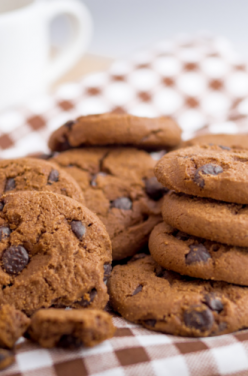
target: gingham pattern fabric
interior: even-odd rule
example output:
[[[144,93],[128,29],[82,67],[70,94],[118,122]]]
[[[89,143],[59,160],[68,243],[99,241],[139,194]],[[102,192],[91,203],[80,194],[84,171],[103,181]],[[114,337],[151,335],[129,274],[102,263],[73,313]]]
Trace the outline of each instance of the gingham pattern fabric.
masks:
[[[0,158],[11,158],[39,151],[47,152],[47,140],[51,132],[68,120],[83,114],[100,113],[108,111],[122,111],[142,116],[173,115],[182,127],[184,140],[198,134],[210,132],[217,133],[221,132],[234,133],[248,131],[248,67],[225,39],[206,36],[199,36],[192,38],[181,36],[173,40],[160,42],[148,50],[139,52],[130,58],[116,61],[108,72],[93,74],[84,78],[80,82],[67,84],[59,88],[55,94],[30,101],[27,106],[10,109],[0,113]],[[114,322],[117,327],[115,337],[94,348],[69,351],[58,349],[46,350],[28,341],[21,340],[16,347],[16,363],[0,374],[4,376],[84,376],[89,375],[100,376],[185,376],[248,375],[248,330],[230,335],[201,339],[182,338],[153,332],[128,322],[118,316],[114,316]]]

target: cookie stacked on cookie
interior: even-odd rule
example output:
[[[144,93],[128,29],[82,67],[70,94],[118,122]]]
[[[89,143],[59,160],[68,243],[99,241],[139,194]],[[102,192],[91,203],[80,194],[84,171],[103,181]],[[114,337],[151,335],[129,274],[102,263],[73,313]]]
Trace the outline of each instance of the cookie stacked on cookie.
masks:
[[[156,165],[155,174],[159,182],[172,190],[163,199],[162,213],[164,221],[156,226],[150,235],[149,244],[151,256],[141,255],[127,265],[115,266],[109,285],[112,306],[128,319],[141,323],[148,328],[169,333],[190,336],[208,336],[229,333],[248,326],[248,279],[246,273],[248,265],[248,192],[247,188],[248,174],[248,151],[241,148],[232,148],[220,145],[197,145],[168,153]]]
[[[50,160],[72,176],[78,183],[85,198],[85,205],[90,209],[95,212],[105,225],[112,241],[113,255],[113,260],[119,260],[132,256],[137,252],[147,243],[149,235],[154,226],[161,221],[161,199],[168,190],[159,183],[154,175],[153,170],[157,160],[162,155],[159,151],[163,149],[169,149],[179,144],[181,137],[181,130],[172,119],[163,117],[151,119],[138,117],[125,114],[106,113],[106,114],[80,117],[74,121],[69,121],[52,134],[49,141],[50,149],[54,152],[60,152],[49,158]]]

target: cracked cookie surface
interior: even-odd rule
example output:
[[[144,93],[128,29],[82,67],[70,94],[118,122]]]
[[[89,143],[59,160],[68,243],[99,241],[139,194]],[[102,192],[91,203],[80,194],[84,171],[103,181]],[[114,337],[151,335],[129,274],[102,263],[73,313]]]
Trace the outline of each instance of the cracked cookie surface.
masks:
[[[133,255],[147,243],[149,234],[155,225],[161,221],[161,200],[163,196],[167,191],[157,180],[154,175],[153,170],[156,162],[149,153],[132,148],[85,148],[83,149],[71,150],[61,153],[53,158],[52,161],[62,167],[77,181],[83,192],[85,199],[85,205],[91,210],[96,213],[105,225],[112,241],[113,253],[113,259],[121,259]]]
[[[9,193],[0,199],[0,256],[1,260],[0,273],[0,304],[9,303],[29,315],[41,308],[55,307],[96,308],[104,308],[108,300],[108,296],[104,282],[104,265],[111,263],[111,245],[109,237],[101,221],[88,209],[78,202],[67,197],[48,192],[29,192]]]
[[[246,327],[248,323],[248,288],[229,284],[224,282],[210,282],[183,276],[162,268],[148,255],[135,261],[131,261],[126,265],[116,265],[108,282],[111,306],[129,321],[141,324],[147,328],[153,330],[176,335],[202,337],[230,333]]]
[[[151,233],[149,240],[149,249],[154,260],[165,269],[172,270],[182,275],[186,275],[207,280],[217,280],[240,285],[248,286],[248,277],[246,272],[248,268],[248,248],[231,246],[226,245],[190,235],[182,232],[174,228],[163,222],[157,225]]]
[[[221,243],[242,247],[248,247],[248,205],[234,204],[209,199],[190,196],[183,194],[178,194],[174,192],[169,192],[164,198],[162,206],[162,214],[165,222],[175,228],[188,234],[207,239]]]
[[[27,158],[18,158],[20,159],[6,160],[0,160],[0,196],[7,192],[28,191],[46,191],[64,195],[72,198],[84,204],[84,198],[81,189],[71,176],[55,165],[49,162],[37,159]]]
[[[205,197],[228,202],[243,204],[248,204],[248,192],[247,188],[248,174],[248,150],[228,147],[219,145],[213,146],[205,145],[197,146],[187,148],[168,153],[158,162],[155,168],[155,174],[158,180],[164,185],[170,189],[180,192],[201,197]]]
[[[39,310],[31,317],[31,324],[27,334],[33,340],[39,343],[42,347],[49,348],[55,347],[55,346],[64,348],[75,349],[84,345],[91,347],[96,345],[109,338],[113,337],[115,330],[115,328],[112,322],[112,317],[106,312],[97,309],[81,310],[72,310],[51,309],[47,310]]]
[[[181,141],[181,130],[175,121],[168,117],[150,118],[142,118],[126,114],[104,113],[106,114],[82,116],[73,121],[69,121],[54,132],[51,136],[49,142],[49,146],[52,151],[63,151],[72,148],[83,146],[100,146],[121,145],[132,146],[144,149],[153,149],[158,150],[163,148],[176,146]]]

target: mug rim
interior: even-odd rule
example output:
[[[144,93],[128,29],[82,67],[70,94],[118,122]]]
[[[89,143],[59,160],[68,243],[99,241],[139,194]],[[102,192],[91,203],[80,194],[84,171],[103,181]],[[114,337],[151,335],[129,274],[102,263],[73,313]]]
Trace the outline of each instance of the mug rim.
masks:
[[[9,11],[1,13],[0,12],[0,17],[1,21],[7,19],[12,19],[12,17],[16,17],[20,16],[29,11],[33,9],[32,8],[42,3],[41,2],[40,0],[31,0],[31,3],[25,5],[19,8]]]

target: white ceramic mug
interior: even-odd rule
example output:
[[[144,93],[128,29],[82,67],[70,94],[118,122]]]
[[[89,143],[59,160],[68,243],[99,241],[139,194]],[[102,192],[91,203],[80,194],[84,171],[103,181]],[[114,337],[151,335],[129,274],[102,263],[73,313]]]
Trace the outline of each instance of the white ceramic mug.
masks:
[[[72,66],[86,49],[89,43],[92,32],[92,22],[91,17],[86,7],[80,2],[76,0],[0,0],[0,109],[13,104],[23,102],[31,96],[39,94],[45,91],[50,83],[57,79]],[[49,25],[52,19],[62,14],[69,16],[73,23],[75,31],[72,40],[55,58],[50,58]]]

